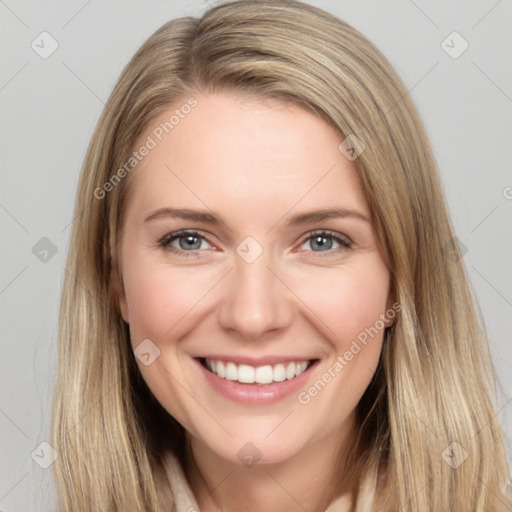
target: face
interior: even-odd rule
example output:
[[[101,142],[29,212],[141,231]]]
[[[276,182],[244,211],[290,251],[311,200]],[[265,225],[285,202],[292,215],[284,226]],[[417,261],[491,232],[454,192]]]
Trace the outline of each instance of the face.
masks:
[[[222,93],[214,95],[196,95],[197,103],[166,135],[154,130],[187,101],[172,106],[140,139],[141,145],[150,138],[156,143],[135,169],[125,213],[119,263],[122,278],[120,304],[124,320],[130,325],[131,340],[143,378],[164,408],[180,422],[199,446],[237,464],[247,456],[261,458],[261,463],[279,463],[324,440],[338,438],[352,426],[355,409],[378,364],[384,329],[390,322],[389,273],[378,247],[368,208],[355,167],[338,148],[343,139],[320,118],[295,105]],[[336,209],[338,215],[316,213]]]

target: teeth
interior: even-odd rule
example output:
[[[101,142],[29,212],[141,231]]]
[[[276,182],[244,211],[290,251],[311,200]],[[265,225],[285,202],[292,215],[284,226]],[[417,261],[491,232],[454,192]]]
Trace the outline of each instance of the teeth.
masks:
[[[295,365],[295,376],[297,376],[304,372],[307,366],[307,362],[302,362]]]
[[[225,373],[225,366],[223,362],[221,361],[217,361],[216,364],[216,371],[214,367],[210,367],[210,368],[214,373],[216,372],[219,377],[225,378],[226,374]]]
[[[237,371],[238,381],[244,383],[254,383],[255,381],[255,369],[248,365],[244,365],[242,364],[238,366]]]
[[[225,376],[226,380],[237,380],[237,367],[234,363],[230,362],[229,361],[226,365],[226,371]]]
[[[218,376],[227,380],[235,380],[242,383],[246,383],[269,384],[273,382],[281,382],[285,380],[289,380],[300,375],[306,370],[309,365],[309,361],[293,362],[283,364],[267,365],[256,367],[244,364],[237,365],[232,362],[226,362],[205,358],[206,364],[209,369]]]
[[[273,381],[280,382],[286,380],[286,370],[284,364],[276,364],[273,368]]]
[[[273,380],[273,368],[269,364],[265,366],[257,367],[255,371],[255,382],[262,384],[270,384]]]

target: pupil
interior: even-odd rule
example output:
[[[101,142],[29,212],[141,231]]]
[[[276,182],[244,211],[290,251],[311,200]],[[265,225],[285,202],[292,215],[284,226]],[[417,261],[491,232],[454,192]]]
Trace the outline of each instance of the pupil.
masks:
[[[199,247],[192,247],[194,244],[197,245],[198,237],[190,235],[189,235],[182,237],[180,240],[183,240],[183,238],[186,240],[185,244],[181,244],[180,242],[180,244],[182,248],[193,248],[194,249]]]
[[[332,244],[332,240],[328,237],[324,236],[317,236],[314,240],[314,241],[318,246],[319,247],[327,250],[331,248]],[[330,239],[330,244],[326,241]]]

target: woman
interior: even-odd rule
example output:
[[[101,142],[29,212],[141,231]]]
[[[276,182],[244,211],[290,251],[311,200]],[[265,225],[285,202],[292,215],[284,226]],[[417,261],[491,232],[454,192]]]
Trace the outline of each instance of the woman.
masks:
[[[502,436],[492,399],[494,377],[484,333],[477,321],[467,279],[460,259],[431,152],[422,125],[401,81],[379,51],[356,30],[322,10],[294,1],[237,0],[209,10],[201,19],[183,18],[165,24],[143,44],[121,75],[96,128],[82,170],[61,306],[59,369],[53,416],[53,443],[60,456],[54,467],[62,510],[341,511],[472,511],[511,510],[504,490],[508,479]]]

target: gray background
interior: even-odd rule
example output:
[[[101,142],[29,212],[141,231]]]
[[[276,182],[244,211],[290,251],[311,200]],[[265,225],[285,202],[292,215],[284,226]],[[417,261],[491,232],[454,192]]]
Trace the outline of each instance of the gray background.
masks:
[[[209,6],[205,0],[179,1],[28,1],[0,0],[1,50],[0,100],[2,111],[0,217],[2,232],[0,291],[2,338],[0,413],[1,448],[0,511],[54,510],[50,469],[44,469],[34,461],[50,463],[51,449],[39,443],[47,440],[55,367],[58,302],[70,232],[74,196],[82,160],[98,116],[121,70],[142,42],[167,20],[184,15],[198,16]],[[512,6],[510,0],[453,1],[397,0],[382,2],[378,0],[310,1],[354,25],[379,47],[402,76],[424,120],[438,162],[457,236],[466,249],[464,259],[489,332],[492,353],[502,385],[498,398],[499,416],[507,428],[509,459],[512,449],[511,315],[512,311],[512,219],[512,113]],[[56,51],[45,60],[30,47],[33,40],[42,47],[40,34],[45,30],[59,43]],[[462,48],[462,41],[451,36],[442,48],[443,41],[456,30],[470,46],[459,57],[453,58]],[[45,40],[44,49],[49,50],[50,39]],[[40,250],[51,247],[46,255]]]

